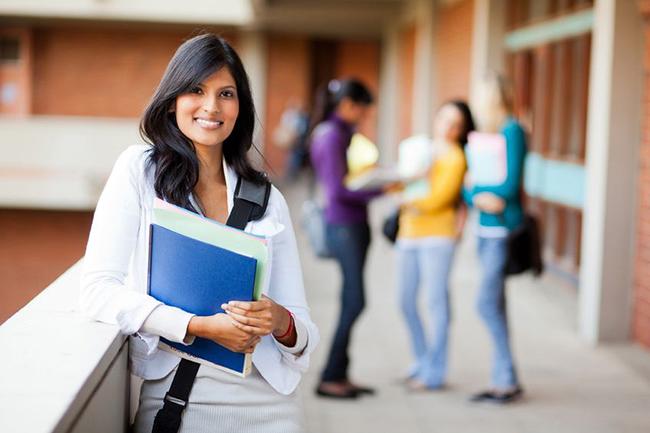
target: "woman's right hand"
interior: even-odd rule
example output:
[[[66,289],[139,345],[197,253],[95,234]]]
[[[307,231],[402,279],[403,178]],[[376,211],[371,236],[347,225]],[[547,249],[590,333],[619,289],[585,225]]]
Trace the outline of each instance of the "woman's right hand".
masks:
[[[499,214],[503,212],[505,208],[505,200],[498,196],[492,193],[488,192],[483,192],[474,196],[473,200],[476,207],[480,210],[487,213],[494,214]]]
[[[222,312],[211,316],[194,316],[190,321],[188,327],[188,334],[199,337],[209,339],[223,346],[232,351],[242,353],[253,353],[256,345],[260,342],[261,338],[256,335],[252,335],[241,330],[234,326],[231,318]]]

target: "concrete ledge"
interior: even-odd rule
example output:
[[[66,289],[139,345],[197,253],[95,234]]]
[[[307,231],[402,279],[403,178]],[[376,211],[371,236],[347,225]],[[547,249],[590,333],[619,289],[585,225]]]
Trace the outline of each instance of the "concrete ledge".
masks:
[[[107,178],[119,154],[130,145],[143,143],[139,136],[137,119],[96,118],[67,116],[33,116],[28,118],[0,117],[0,143],[6,143],[0,158],[0,206],[12,208],[60,209],[73,210],[93,210]]]
[[[16,433],[66,432],[71,431],[94,395],[99,393],[105,376],[118,356],[125,361],[116,366],[126,379],[126,342],[117,327],[90,321],[76,312],[81,262],[71,268],[33,300],[0,327],[0,345],[3,354],[0,358],[0,431]],[[122,395],[112,395],[111,404],[126,407],[128,385],[125,379]],[[125,425],[125,420],[114,420],[116,426]]]

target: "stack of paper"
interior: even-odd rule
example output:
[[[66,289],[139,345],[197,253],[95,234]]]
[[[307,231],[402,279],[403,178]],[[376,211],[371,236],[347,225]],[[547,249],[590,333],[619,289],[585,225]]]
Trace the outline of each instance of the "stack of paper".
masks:
[[[481,186],[490,186],[499,185],[506,181],[507,173],[507,158],[505,137],[501,134],[497,134],[473,132],[469,134],[468,143],[465,149],[468,167],[473,184]]]
[[[263,288],[267,283],[270,271],[270,264],[267,240],[216,222],[160,200],[156,199],[154,203],[150,243],[149,293],[166,304],[178,307],[192,313],[204,316],[224,312],[219,306],[231,300],[242,300],[249,301],[259,299]],[[161,348],[187,359],[244,376],[250,371],[251,355],[233,352],[210,340],[198,338],[189,346],[161,339]]]
[[[407,138],[401,141],[398,146],[398,170],[401,176],[406,179],[412,179],[419,178],[425,175],[430,168],[433,162],[433,141],[426,134],[419,134]]]
[[[356,175],[378,164],[379,158],[379,151],[375,143],[361,133],[355,133],[352,137],[346,155],[349,175]]]
[[[356,175],[346,177],[345,182],[345,186],[349,189],[354,191],[359,190],[368,190],[381,188],[392,183],[398,182],[402,180],[402,178],[396,169],[391,167],[374,167]]]

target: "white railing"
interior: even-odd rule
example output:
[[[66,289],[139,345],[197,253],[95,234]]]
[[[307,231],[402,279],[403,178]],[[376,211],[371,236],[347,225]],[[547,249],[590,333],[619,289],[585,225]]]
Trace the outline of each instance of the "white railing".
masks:
[[[91,321],[76,311],[79,287],[80,263],[77,263],[0,327],[0,432],[25,433],[67,432],[120,433],[126,430],[129,413],[129,377],[127,369],[128,345],[116,327]]]

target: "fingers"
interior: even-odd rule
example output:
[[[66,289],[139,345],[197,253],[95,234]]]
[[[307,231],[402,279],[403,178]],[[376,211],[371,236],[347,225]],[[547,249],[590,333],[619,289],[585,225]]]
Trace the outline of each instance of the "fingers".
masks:
[[[244,353],[253,353],[254,350],[257,344],[261,341],[261,337],[260,336],[256,336],[252,338],[244,349]]]
[[[226,304],[222,304],[221,307],[226,313],[233,313],[249,317],[262,317],[266,313],[270,313],[273,303],[269,298],[258,301],[251,302],[231,301]]]
[[[244,353],[248,354],[253,353],[257,345],[261,340],[261,336],[253,336],[248,341],[244,342],[240,342],[232,345],[229,349],[235,352]]]
[[[257,336],[264,336],[270,334],[273,330],[269,327],[258,327],[247,325],[241,323],[236,320],[232,321],[233,326],[246,333]]]
[[[226,311],[226,314],[233,319],[243,325],[246,325],[257,328],[270,326],[271,322],[270,317],[252,317],[243,315],[236,312]]]
[[[221,341],[216,342],[220,344],[232,351],[240,353],[252,353],[257,345],[261,342],[261,337],[256,335],[256,336],[247,335],[247,337],[240,337],[230,341],[225,342]]]
[[[253,312],[262,311],[270,308],[271,302],[269,298],[264,297],[264,298],[258,301],[247,302],[243,301],[231,301],[226,304],[222,304],[222,309],[227,310],[226,306],[230,308],[235,308],[244,312]]]

